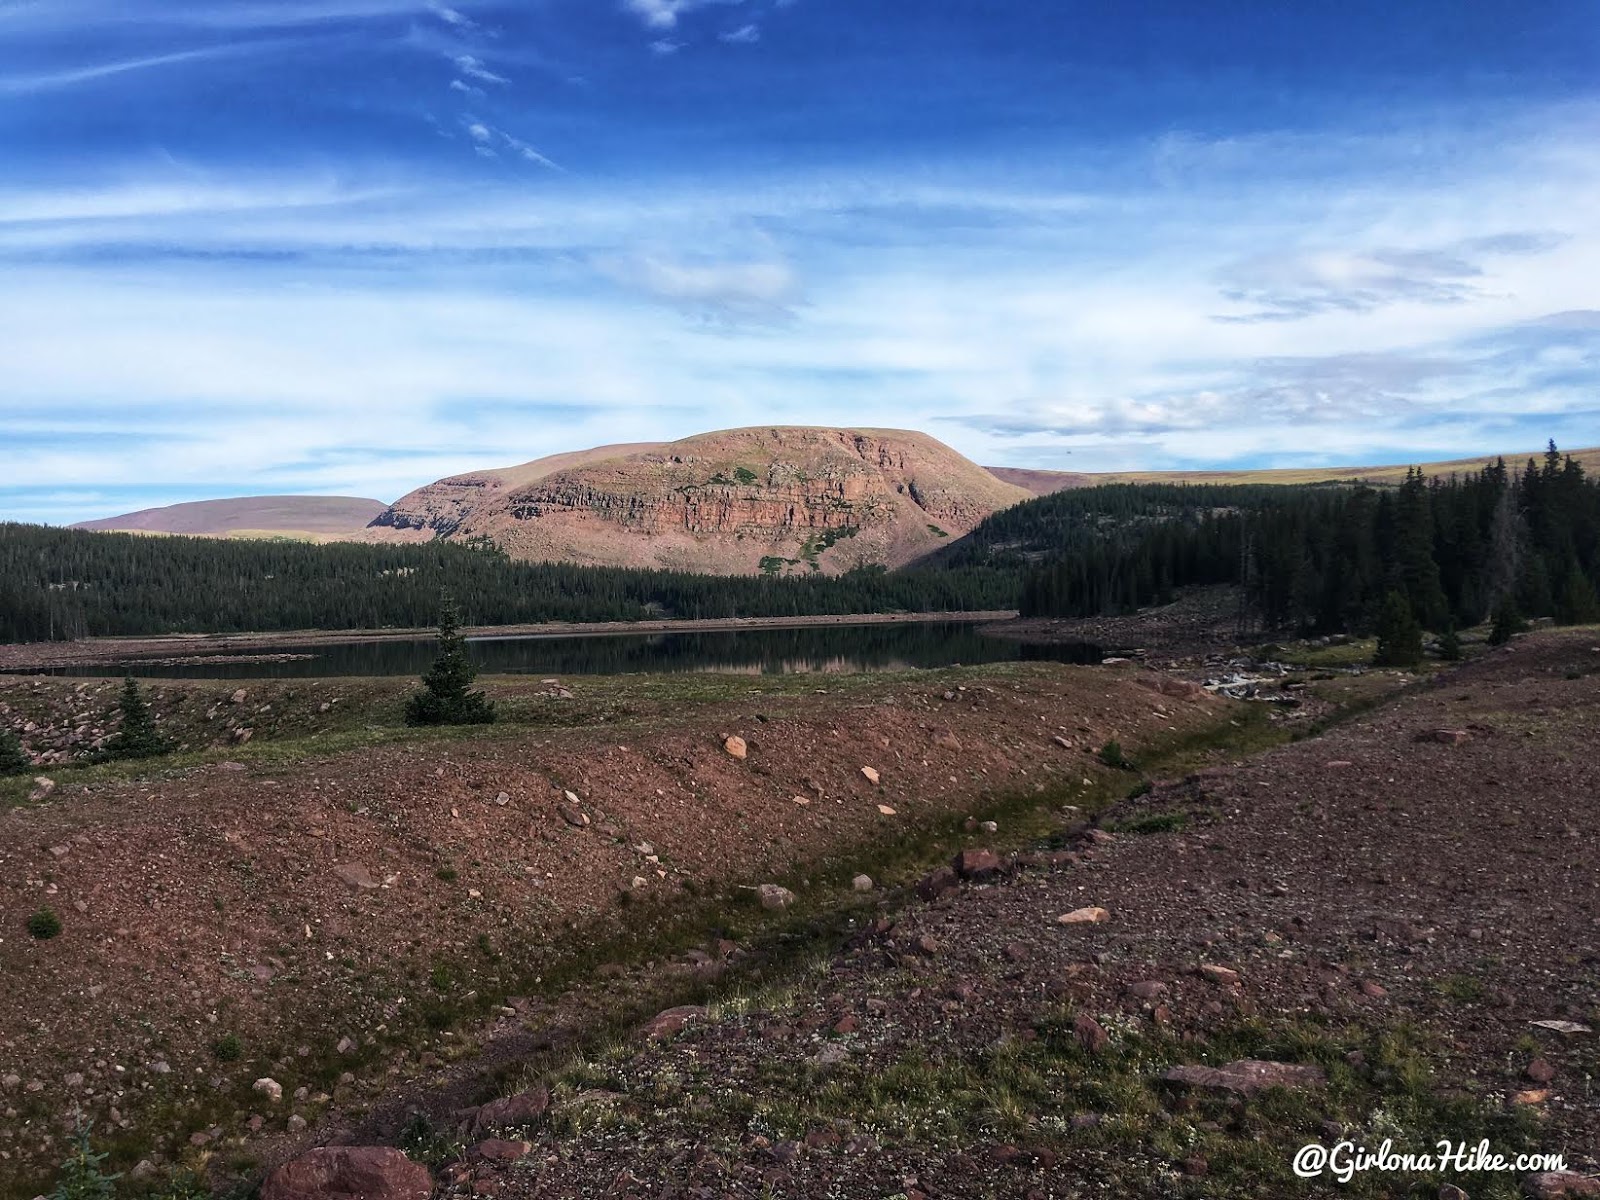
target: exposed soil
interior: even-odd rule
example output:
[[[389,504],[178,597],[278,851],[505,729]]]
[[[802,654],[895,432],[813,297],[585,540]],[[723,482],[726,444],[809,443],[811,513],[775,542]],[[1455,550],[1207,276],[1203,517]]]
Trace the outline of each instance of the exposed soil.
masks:
[[[1427,1171],[1358,1174],[1349,1186],[1291,1176],[1293,1150],[1313,1140],[1426,1152],[1438,1137],[1565,1155],[1572,1170],[1600,1171],[1600,1035],[1534,1026],[1549,1020],[1600,1030],[1600,876],[1595,860],[1600,641],[1582,630],[1536,634],[1419,683],[1317,735],[1258,753],[1191,757],[1085,824],[1078,817],[1138,778],[1093,754],[1112,738],[1145,762],[1234,719],[1237,745],[1296,718],[1212,697],[1142,669],[1029,665],[834,681],[822,696],[790,681],[732,697],[607,694],[610,725],[578,729],[518,727],[291,758],[271,742],[240,772],[213,763],[153,779],[64,786],[50,804],[0,818],[0,978],[25,982],[0,994],[0,1047],[21,1064],[0,1151],[33,1165],[59,1152],[60,1119],[73,1102],[130,1120],[130,1139],[170,1096],[168,1162],[198,1127],[213,1169],[259,1170],[312,1143],[396,1139],[414,1107],[407,1145],[461,1195],[823,1198],[1434,1196],[1447,1179],[1475,1200],[1519,1195],[1519,1176]],[[663,939],[633,959],[608,941],[554,990],[493,1007],[543,962],[557,981],[561,944],[653,927],[699,905],[711,916],[694,941]],[[1244,1096],[1162,1082],[1171,1067],[1248,1058],[1319,1070],[1325,1085]],[[959,887],[899,888],[926,869],[894,853],[943,826],[955,843],[1001,851]],[[738,902],[741,885],[773,879],[797,891],[793,915]],[[12,931],[46,899],[67,918],[62,937],[38,943]],[[710,1002],[655,1025],[659,1038],[614,1037],[617,1024],[687,1000]],[[484,1122],[476,1103],[538,1087],[517,1120]],[[219,1065],[208,1048],[221,1031],[238,1033],[244,1058]],[[851,901],[836,891],[861,864],[883,877]],[[261,1074],[284,1085],[279,1105],[247,1092]],[[1094,906],[1105,920],[1063,926],[1057,917]],[[743,761],[721,748],[727,734],[746,739]],[[375,887],[338,878],[357,862]],[[510,1144],[478,1144],[499,1123]]]
[[[1038,644],[1088,642],[1105,647],[1108,652],[1134,654],[1155,665],[1191,665],[1196,658],[1233,650],[1239,642],[1239,591],[1231,585],[1191,589],[1169,605],[1147,608],[1128,615],[1078,618],[1039,618],[1015,619],[983,626],[984,634]]]
[[[10,1118],[0,1130],[0,1169],[11,1171],[59,1157],[63,1126],[79,1106],[132,1148],[156,1142],[169,1156],[191,1136],[224,1142],[245,1132],[254,1078],[271,1076],[285,1087],[286,1102],[262,1110],[279,1130],[286,1118],[373,1093],[351,1076],[364,1065],[379,1082],[419,1047],[448,1051],[453,1023],[524,987],[575,947],[699,898],[780,877],[804,896],[813,866],[834,855],[866,855],[1002,795],[1086,791],[1112,772],[1093,753],[1112,738],[1133,749],[1213,724],[1229,703],[1201,693],[1175,698],[1156,690],[1149,672],[1027,665],[815,680],[704,677],[569,681],[563,689],[519,678],[488,681],[508,719],[491,729],[432,733],[394,728],[405,681],[254,682],[236,705],[226,683],[166,683],[151,696],[165,728],[247,719],[282,736],[165,763],[60,771],[47,802],[19,804],[0,816],[0,1043]],[[21,678],[0,684],[11,705],[79,704],[91,685]],[[23,932],[30,915],[45,907],[61,916],[64,932],[44,941]],[[739,760],[722,743],[737,734],[747,746]]]

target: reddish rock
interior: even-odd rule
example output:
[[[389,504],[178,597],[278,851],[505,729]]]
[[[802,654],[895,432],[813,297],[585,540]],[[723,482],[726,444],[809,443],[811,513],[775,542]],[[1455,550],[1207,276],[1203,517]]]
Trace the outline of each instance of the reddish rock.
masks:
[[[1100,1054],[1109,1044],[1109,1036],[1101,1024],[1090,1016],[1081,1014],[1074,1019],[1074,1035],[1082,1047],[1090,1054]]]
[[[938,867],[917,883],[915,889],[918,896],[925,901],[935,899],[939,896],[956,888],[959,882],[956,872],[951,867]]]
[[[1240,974],[1235,970],[1221,965],[1203,964],[1197,968],[1197,973],[1211,982],[1223,985],[1237,984],[1240,980]]]
[[[1554,1067],[1544,1057],[1537,1057],[1529,1063],[1525,1069],[1524,1074],[1530,1081],[1541,1084],[1550,1083],[1555,1077],[1556,1073]]]
[[[1217,1068],[1194,1065],[1172,1067],[1162,1076],[1165,1081],[1199,1089],[1225,1091],[1246,1096],[1271,1088],[1280,1087],[1293,1090],[1319,1088],[1326,1083],[1326,1075],[1320,1067],[1258,1060],[1240,1060]]]
[[[495,1130],[524,1127],[532,1124],[541,1118],[549,1107],[550,1095],[548,1088],[541,1085],[520,1094],[491,1101],[478,1109],[474,1119],[473,1130],[479,1133]]]
[[[690,1022],[704,1016],[706,1011],[703,1006],[676,1006],[663,1011],[646,1023],[640,1030],[640,1034],[644,1039],[654,1041],[664,1040],[678,1033]]]
[[[509,1164],[519,1160],[532,1151],[532,1144],[526,1141],[497,1139],[488,1139],[472,1147],[470,1152],[473,1157],[489,1162],[500,1164]]]
[[[1433,729],[1419,732],[1414,739],[1419,742],[1434,742],[1451,745],[1458,745],[1463,744],[1470,740],[1471,735],[1467,730],[1457,729]]]
[[[960,852],[956,857],[953,864],[955,871],[968,880],[980,881],[989,879],[1000,873],[1001,863],[994,851],[987,849],[968,849]]]
[[[1141,1000],[1152,1001],[1157,999],[1166,994],[1169,989],[1164,982],[1157,980],[1146,980],[1132,983],[1127,990],[1129,994]]]
[[[270,1173],[261,1187],[261,1200],[429,1200],[434,1182],[427,1167],[409,1160],[400,1150],[387,1147],[326,1147],[315,1149]]]
[[[337,864],[333,869],[335,876],[350,887],[362,890],[376,889],[380,886],[379,882],[365,865],[358,863]]]
[[[724,741],[723,748],[732,757],[742,760],[747,757],[747,745],[743,738],[736,736],[729,736]]]
[[[1524,1184],[1524,1189],[1533,1200],[1565,1200],[1569,1198],[1592,1197],[1600,1196],[1600,1179],[1569,1172],[1548,1172],[1528,1177]]]
[[[846,1015],[833,1025],[833,1033],[841,1035],[845,1035],[857,1032],[858,1024],[854,1016]]]

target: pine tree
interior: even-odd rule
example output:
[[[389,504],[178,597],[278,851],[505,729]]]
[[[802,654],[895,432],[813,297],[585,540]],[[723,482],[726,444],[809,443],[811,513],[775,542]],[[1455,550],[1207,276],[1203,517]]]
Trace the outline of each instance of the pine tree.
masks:
[[[478,672],[465,651],[465,638],[461,635],[459,614],[449,598],[443,597],[439,619],[438,655],[429,670],[422,677],[423,689],[413,693],[407,702],[405,718],[409,725],[492,724],[496,718],[494,706],[481,691],[468,690]]]
[[[31,765],[31,761],[23,746],[17,733],[8,726],[0,725],[0,776],[20,774],[28,770]]]
[[[1453,621],[1446,628],[1439,640],[1439,657],[1445,661],[1460,661],[1463,657],[1462,643]]]
[[[1488,644],[1497,646],[1507,644],[1514,635],[1524,631],[1526,625],[1515,603],[1508,597],[1496,609]]]
[[[172,743],[158,730],[135,680],[129,675],[125,679],[119,700],[122,722],[120,730],[106,744],[103,751],[105,757],[113,759],[139,759],[153,757],[169,753],[173,748]]]
[[[1411,605],[1404,594],[1394,589],[1388,593],[1379,616],[1377,649],[1373,665],[1382,666],[1413,667],[1422,659],[1422,630],[1413,613]]]
[[[1582,571],[1577,562],[1573,561],[1570,566],[1557,609],[1559,623],[1572,625],[1592,623],[1600,619],[1600,599],[1592,582]]]

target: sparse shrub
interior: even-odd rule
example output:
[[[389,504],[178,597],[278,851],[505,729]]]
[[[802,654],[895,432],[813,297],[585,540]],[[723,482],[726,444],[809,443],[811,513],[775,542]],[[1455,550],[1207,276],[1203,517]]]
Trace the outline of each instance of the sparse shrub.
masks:
[[[1422,659],[1422,631],[1408,599],[1399,591],[1390,591],[1386,597],[1379,617],[1377,647],[1373,661],[1375,666],[1415,667]]]
[[[202,1177],[187,1169],[176,1169],[148,1196],[147,1200],[209,1200],[212,1192]]]
[[[31,761],[23,746],[17,733],[8,726],[0,725],[0,776],[25,773],[31,767]]]
[[[1134,770],[1134,764],[1126,757],[1117,739],[1107,740],[1098,753],[1099,760],[1104,764],[1115,769],[1124,770]]]
[[[460,632],[460,617],[453,603],[445,597],[439,618],[438,655],[430,668],[422,677],[423,689],[413,693],[406,704],[405,718],[408,725],[452,725],[493,723],[496,718],[494,706],[481,692],[469,689],[478,672],[465,651],[465,640]]]
[[[455,882],[458,878],[458,872],[454,867],[447,866],[439,868],[436,872],[436,878],[446,883]]]
[[[172,743],[159,732],[135,680],[129,675],[125,679],[119,700],[122,722],[120,730],[107,742],[102,753],[108,759],[141,759],[168,754],[173,748]]]
[[[213,1042],[211,1047],[213,1055],[219,1062],[231,1062],[239,1060],[243,1053],[243,1044],[236,1034],[230,1033],[220,1037]]]
[[[460,1157],[465,1149],[463,1143],[446,1132],[436,1128],[426,1114],[419,1111],[413,1114],[410,1120],[401,1132],[398,1142],[399,1148],[411,1159],[436,1169]]]
[[[1129,800],[1134,800],[1142,797],[1150,793],[1154,789],[1148,780],[1142,780],[1130,789],[1126,798]]]
[[[91,1125],[80,1124],[75,1134],[73,1152],[62,1164],[55,1188],[49,1195],[48,1200],[112,1200],[116,1192],[115,1184],[121,1175],[106,1173],[101,1167],[108,1154],[92,1152],[90,1140]]]
[[[52,909],[45,907],[34,912],[27,921],[27,931],[34,939],[47,940],[58,936],[62,931],[63,926],[60,918]]]
[[[1187,814],[1178,812],[1143,815],[1120,823],[1116,828],[1117,832],[1139,835],[1172,832],[1180,832],[1187,828],[1189,821]]]

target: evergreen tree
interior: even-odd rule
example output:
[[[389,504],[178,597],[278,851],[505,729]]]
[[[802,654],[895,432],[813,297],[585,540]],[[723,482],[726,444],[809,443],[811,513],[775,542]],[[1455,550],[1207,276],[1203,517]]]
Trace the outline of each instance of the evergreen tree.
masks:
[[[173,747],[171,742],[158,730],[135,680],[129,675],[125,679],[119,701],[122,718],[121,728],[106,744],[103,751],[104,756],[111,759],[139,759],[153,757],[169,753]]]
[[[1405,595],[1398,591],[1390,591],[1386,597],[1379,617],[1377,650],[1374,659],[1374,665],[1381,666],[1410,667],[1417,665],[1422,657],[1422,630]]]
[[[1508,597],[1497,608],[1494,615],[1493,624],[1488,641],[1490,645],[1500,646],[1508,643],[1514,635],[1524,631],[1526,625],[1513,600]]]
[[[1463,657],[1463,651],[1460,637],[1452,621],[1446,628],[1439,641],[1439,657],[1445,661],[1460,661]]]
[[[406,705],[405,720],[409,725],[488,724],[496,719],[494,706],[481,691],[468,690],[478,672],[465,651],[465,638],[461,635],[459,614],[450,598],[443,597],[439,619],[439,652],[432,666],[422,677],[423,689],[413,693]]]
[[[32,764],[16,732],[6,725],[0,725],[0,776],[25,773]]]
[[[1569,567],[1567,576],[1557,608],[1557,618],[1560,623],[1572,625],[1592,623],[1600,619],[1600,601],[1593,583],[1583,572],[1574,559]]]

